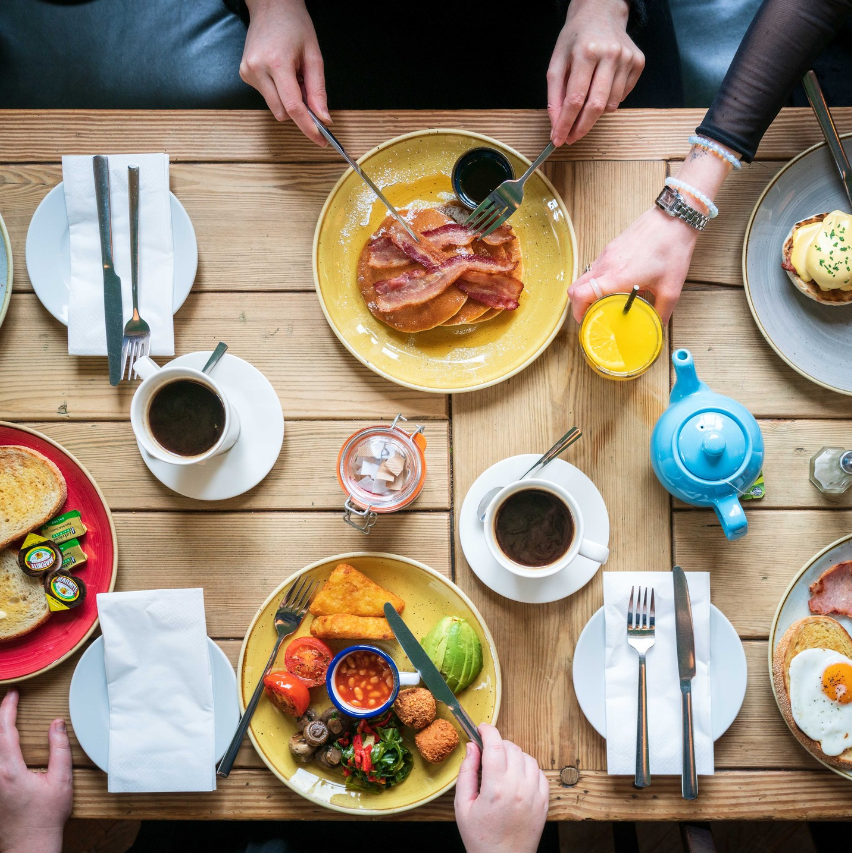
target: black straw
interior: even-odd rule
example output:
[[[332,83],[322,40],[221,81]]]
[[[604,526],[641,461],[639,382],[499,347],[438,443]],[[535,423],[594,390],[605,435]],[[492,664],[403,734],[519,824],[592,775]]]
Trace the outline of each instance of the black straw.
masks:
[[[639,292],[639,285],[634,285],[630,294],[623,309],[623,314],[627,314],[631,308]]]

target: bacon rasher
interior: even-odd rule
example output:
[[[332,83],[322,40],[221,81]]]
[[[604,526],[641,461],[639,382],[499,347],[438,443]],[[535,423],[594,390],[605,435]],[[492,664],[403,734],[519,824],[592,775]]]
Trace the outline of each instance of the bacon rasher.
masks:
[[[379,269],[390,269],[405,266],[411,263],[411,258],[406,254],[386,235],[382,235],[370,243],[369,249],[368,266]]]
[[[442,249],[448,246],[468,246],[478,237],[475,232],[466,226],[456,223],[450,223],[424,232],[423,236]],[[479,238],[488,245],[497,246],[516,239],[511,227],[508,223],[501,226],[492,233],[486,237]]]
[[[517,262],[476,255],[456,255],[446,260],[436,269],[423,276],[410,276],[406,282],[400,282],[406,274],[393,279],[375,283],[375,288],[378,294],[376,305],[379,310],[387,312],[422,304],[441,294],[458,279],[469,272],[480,273],[508,273],[515,269]]]
[[[435,245],[422,235],[419,242],[414,241],[411,237],[401,226],[394,222],[388,228],[387,234],[394,244],[412,260],[421,264],[428,270],[436,270],[446,259],[446,255]]]
[[[456,286],[474,300],[494,308],[513,310],[517,308],[519,304],[518,299],[524,286],[520,280],[509,275],[497,273],[487,273],[468,271],[456,282]]]

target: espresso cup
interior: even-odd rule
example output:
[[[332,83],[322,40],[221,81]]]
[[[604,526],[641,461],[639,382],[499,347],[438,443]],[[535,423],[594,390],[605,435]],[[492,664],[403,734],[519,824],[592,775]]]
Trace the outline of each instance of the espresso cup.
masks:
[[[599,563],[606,563],[610,552],[606,546],[584,538],[585,526],[583,513],[576,499],[562,486],[549,480],[537,479],[523,479],[505,486],[494,498],[488,508],[484,522],[484,532],[487,545],[494,559],[504,568],[520,577],[529,578],[542,578],[556,573],[565,568],[579,555]],[[520,492],[531,490],[545,491],[558,499],[567,507],[573,522],[573,538],[567,550],[552,563],[541,566],[527,566],[513,560],[502,550],[498,541],[495,528],[498,512],[508,498]]]
[[[137,440],[147,453],[162,461],[177,465],[190,465],[199,464],[230,449],[238,439],[240,432],[240,423],[237,411],[229,401],[219,383],[199,370],[183,366],[167,365],[161,368],[150,357],[143,357],[136,360],[134,368],[142,380],[132,399],[130,408],[131,424]],[[155,394],[163,387],[177,380],[190,380],[205,386],[218,397],[224,407],[225,419],[220,436],[212,446],[200,454],[189,456],[180,455],[169,450],[159,443],[153,435],[149,421],[149,409]]]

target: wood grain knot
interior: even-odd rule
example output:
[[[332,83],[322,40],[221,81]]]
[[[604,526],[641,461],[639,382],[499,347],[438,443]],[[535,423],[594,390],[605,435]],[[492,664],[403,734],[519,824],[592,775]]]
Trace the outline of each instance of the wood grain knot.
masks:
[[[563,786],[572,787],[578,783],[580,776],[578,768],[572,765],[566,765],[560,772],[560,781]]]

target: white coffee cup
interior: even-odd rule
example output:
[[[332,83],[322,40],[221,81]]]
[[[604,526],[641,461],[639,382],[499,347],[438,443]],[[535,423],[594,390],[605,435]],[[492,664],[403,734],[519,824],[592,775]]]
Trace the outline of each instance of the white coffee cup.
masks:
[[[177,465],[190,465],[199,464],[230,449],[238,439],[240,432],[239,416],[235,408],[228,400],[220,384],[199,370],[183,366],[165,366],[161,368],[150,358],[143,357],[135,361],[135,370],[143,380],[132,398],[130,412],[131,424],[139,444],[152,456],[165,462]],[[165,385],[180,379],[193,381],[205,386],[215,393],[222,403],[225,411],[225,422],[221,434],[215,444],[203,453],[192,456],[184,456],[173,453],[164,447],[154,438],[149,425],[149,408],[154,395]]]
[[[484,522],[484,530],[486,542],[494,559],[507,570],[519,576],[527,578],[542,578],[556,573],[565,568],[579,555],[600,563],[606,563],[610,550],[605,546],[588,539],[584,538],[585,525],[582,510],[573,496],[559,484],[544,479],[524,479],[505,486],[493,499],[487,510]],[[502,551],[497,540],[495,526],[498,511],[509,497],[520,491],[538,490],[550,493],[563,502],[571,514],[574,526],[573,539],[567,551],[551,564],[539,567],[527,566],[514,561]]]

